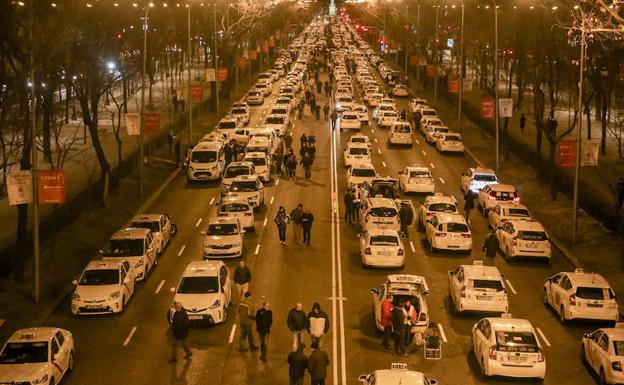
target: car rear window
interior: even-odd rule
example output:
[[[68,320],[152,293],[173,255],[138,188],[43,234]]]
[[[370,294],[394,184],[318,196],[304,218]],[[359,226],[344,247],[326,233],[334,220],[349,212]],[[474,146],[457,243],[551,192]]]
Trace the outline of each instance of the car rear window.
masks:
[[[411,171],[409,175],[410,178],[431,178],[431,176],[430,172],[426,171]]]
[[[518,195],[514,192],[496,191],[492,191],[489,195],[496,197],[497,200],[504,201],[512,200]]]
[[[393,236],[385,235],[378,235],[376,236],[371,236],[370,239],[370,243],[371,245],[375,245],[384,246],[382,245],[391,246],[396,246],[398,245],[398,241],[397,237]]]
[[[462,223],[447,223],[447,231],[449,232],[458,233],[462,233],[469,232],[469,229],[467,225]]]
[[[398,133],[410,133],[411,131],[411,130],[410,126],[406,125],[395,125],[393,128],[394,131]]]
[[[235,178],[236,176],[245,175],[250,175],[251,173],[249,167],[243,166],[238,166],[234,167],[228,167],[226,171],[225,176],[227,178]]]
[[[398,215],[397,211],[393,208],[389,207],[376,207],[371,209],[370,208],[369,214],[376,217],[393,217]]]
[[[472,287],[476,289],[492,289],[497,291],[498,292],[503,291],[504,289],[501,281],[497,280],[492,280],[474,279],[476,280],[471,280],[472,282]]]
[[[547,240],[547,236],[545,232],[539,231],[519,231],[518,234],[517,238],[522,240],[529,241],[543,241]]]
[[[233,203],[229,204],[226,204],[222,205],[221,210],[223,212],[242,212],[249,211],[249,206],[248,204],[240,203]]]
[[[583,287],[581,286],[577,288],[575,295],[579,298],[589,300],[599,300],[614,299],[615,297],[614,293],[609,288]]]
[[[473,180],[477,181],[496,182],[496,176],[491,174],[476,174],[473,176]]]
[[[456,210],[456,206],[452,204],[446,203],[433,203],[428,206],[429,211],[442,212],[455,212]]]
[[[539,350],[535,335],[531,332],[500,331],[496,331],[497,350],[500,351],[507,352],[530,353],[537,353]]]
[[[236,128],[237,126],[236,122],[232,121],[227,121],[229,122],[220,122],[219,124],[219,128],[224,129],[229,129]]]
[[[269,124],[283,124],[285,120],[285,118],[281,116],[271,116],[266,119],[266,123]]]
[[[353,176],[362,177],[375,177],[376,175],[376,173],[374,169],[353,169],[352,174]]]
[[[236,181],[231,184],[230,191],[235,192],[250,192],[257,191],[258,187],[255,181],[251,182],[245,181]]]
[[[353,147],[349,149],[349,154],[354,155],[366,155],[368,154],[368,150],[367,148]]]
[[[509,216],[520,217],[528,217],[530,216],[528,210],[524,209],[514,208],[512,208],[508,210],[508,214]]]

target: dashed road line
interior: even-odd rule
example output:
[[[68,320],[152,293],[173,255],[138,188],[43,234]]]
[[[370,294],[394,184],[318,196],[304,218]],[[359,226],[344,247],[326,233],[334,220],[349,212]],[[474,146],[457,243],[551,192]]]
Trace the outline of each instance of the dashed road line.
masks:
[[[254,255],[258,255],[259,253],[260,248],[260,244],[259,243],[256,247],[254,254]]]
[[[272,196],[270,200],[270,205],[272,205],[274,201],[274,196]]]
[[[418,139],[414,139],[417,145],[421,144],[420,143]]]
[[[214,203],[215,199],[216,198],[212,197],[209,204],[212,205]]]
[[[444,329],[441,323],[438,323],[437,325],[441,336],[443,341],[446,342],[448,342],[446,335],[444,331]]]
[[[440,182],[443,184],[445,184],[445,182],[443,178],[439,177]]]
[[[377,143],[378,142],[377,138],[374,138],[374,142]]]
[[[380,149],[377,149],[379,155],[380,154],[382,153]]]
[[[200,225],[203,219],[204,218],[199,218],[195,225],[196,228]]]
[[[382,161],[382,163],[383,167],[387,167],[385,161]]]
[[[269,218],[265,218],[263,222],[263,227],[266,227],[268,219]]]
[[[136,326],[134,326],[131,330],[129,334],[123,343],[123,346],[127,346],[130,342],[133,336],[137,330],[139,328]]]
[[[422,154],[425,156],[427,156],[427,153],[423,150],[422,149]]]
[[[183,245],[180,249],[177,255],[179,257],[181,256],[184,251],[186,247],[186,245]]]
[[[163,286],[165,282],[165,280],[161,280],[161,281],[157,287],[154,293],[157,294],[159,293]]]
[[[435,168],[435,165],[432,163],[430,163],[431,168]]]
[[[277,179],[275,184],[276,186],[279,185],[280,179]]]
[[[237,325],[235,322],[232,326],[232,328],[229,336],[228,343],[231,344],[233,343],[234,338],[237,326]]]
[[[517,292],[514,287],[508,279],[505,279],[505,281],[514,295],[518,293]]]
[[[551,344],[542,331],[538,326],[536,329],[541,338],[548,347],[552,346],[551,345]]]
[[[416,251],[415,248],[414,244],[411,240],[409,243],[410,243],[410,247],[412,252],[415,252]]]

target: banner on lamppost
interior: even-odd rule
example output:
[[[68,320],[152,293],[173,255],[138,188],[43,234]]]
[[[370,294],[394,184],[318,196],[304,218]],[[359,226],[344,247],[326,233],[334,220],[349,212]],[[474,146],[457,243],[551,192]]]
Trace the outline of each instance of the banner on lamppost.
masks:
[[[581,154],[581,166],[584,167],[597,166],[598,164],[600,141],[598,140],[589,140],[585,139],[582,141]]]
[[[459,93],[459,88],[460,84],[458,79],[454,78],[449,78],[448,81],[448,92],[453,93]]]
[[[258,51],[256,50],[250,50],[249,52],[249,56],[251,60],[257,60],[258,55]]]
[[[434,77],[436,72],[436,68],[434,64],[427,64],[426,69],[426,75],[429,77]]]
[[[511,118],[513,115],[513,99],[511,98],[499,98],[499,117],[504,118]]]
[[[209,82],[215,82],[216,80],[216,73],[215,68],[207,68],[205,71],[206,77],[206,81]]]
[[[217,73],[219,82],[220,81],[226,81],[228,77],[228,68],[218,68],[218,73]]]
[[[202,101],[204,96],[204,90],[202,86],[200,85],[192,85],[191,88],[191,97],[192,101],[199,102],[197,101]]]
[[[483,118],[494,118],[495,102],[493,99],[482,99],[481,102],[481,107],[480,116]]]
[[[473,79],[469,78],[464,78],[462,84],[462,90],[465,91],[471,91],[473,87]]]
[[[38,196],[39,204],[65,204],[65,179],[63,170],[37,170],[38,182]]]
[[[561,140],[557,146],[557,165],[561,168],[570,168],[575,167],[576,151],[576,140]]]
[[[419,63],[419,59],[418,55],[414,54],[411,54],[409,58],[409,65],[412,66],[417,66]]]
[[[148,112],[146,113],[145,114],[145,133],[149,135],[151,135],[158,134],[160,130],[160,113],[156,112]]]
[[[30,170],[13,170],[8,172],[7,177],[7,184],[8,204],[11,206],[22,204],[32,203],[32,175]]]
[[[136,136],[140,135],[141,121],[140,114],[136,112],[125,113],[125,122],[128,136]]]
[[[262,50],[264,54],[268,53],[269,49],[268,43],[264,42],[261,47],[262,47]]]
[[[243,56],[239,58],[238,63],[238,67],[241,68],[245,68],[247,66],[248,58]]]

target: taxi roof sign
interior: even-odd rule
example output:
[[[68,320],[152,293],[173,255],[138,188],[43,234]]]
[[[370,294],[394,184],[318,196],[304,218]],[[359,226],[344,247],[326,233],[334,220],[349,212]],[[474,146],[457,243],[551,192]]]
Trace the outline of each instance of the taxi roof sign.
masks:
[[[391,363],[391,370],[407,370],[408,367],[406,363]]]
[[[511,313],[502,313],[501,315],[501,319],[502,318],[510,319],[513,318]]]
[[[624,322],[619,322],[615,324],[614,328],[620,329],[624,329]]]
[[[478,266],[483,266],[483,260],[474,260],[473,263],[473,265]]]
[[[576,268],[574,272],[577,273],[584,273],[584,269],[582,268]]]

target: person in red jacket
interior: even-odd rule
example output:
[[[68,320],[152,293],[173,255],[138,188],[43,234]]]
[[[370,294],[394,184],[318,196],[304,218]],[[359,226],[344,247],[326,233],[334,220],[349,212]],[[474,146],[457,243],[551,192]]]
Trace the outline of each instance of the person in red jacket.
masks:
[[[383,345],[386,349],[391,349],[390,345],[390,341],[392,334],[392,310],[394,306],[393,303],[393,297],[390,295],[388,295],[381,305],[381,324],[384,328]]]

